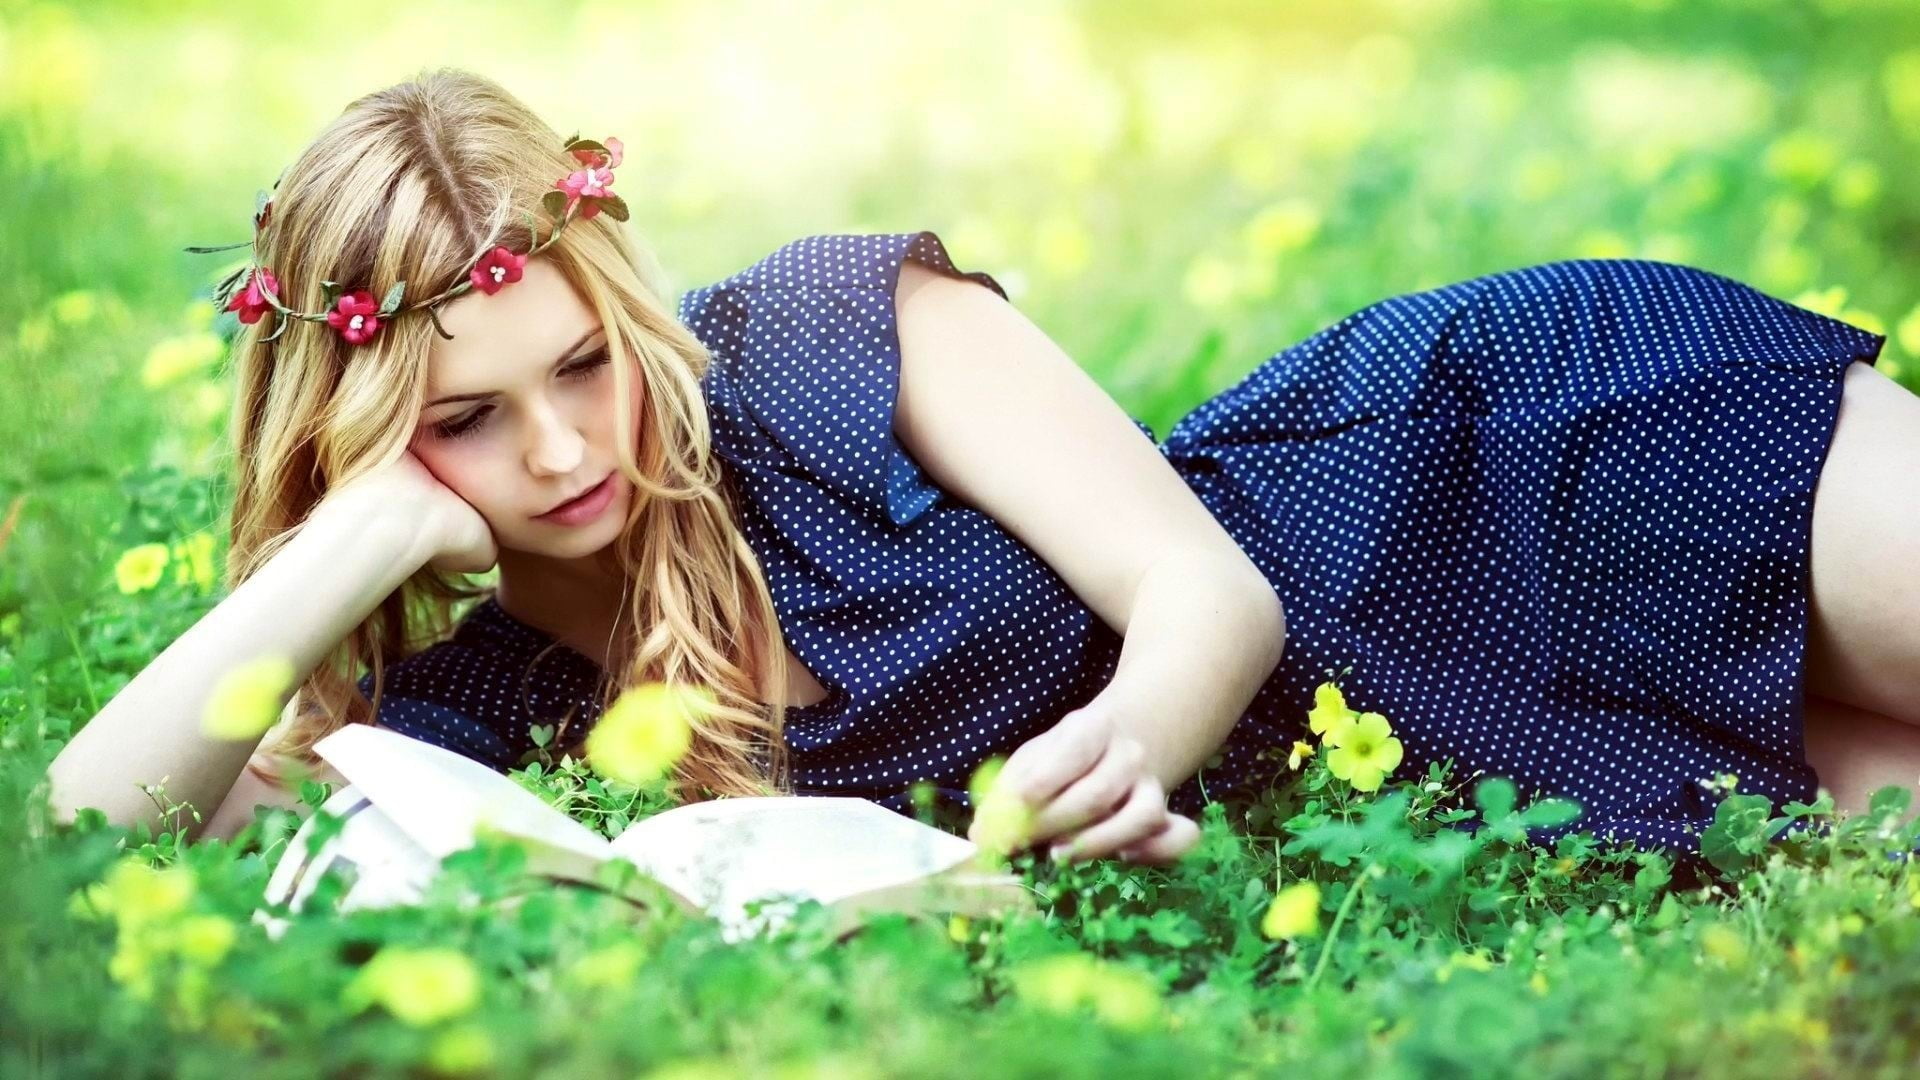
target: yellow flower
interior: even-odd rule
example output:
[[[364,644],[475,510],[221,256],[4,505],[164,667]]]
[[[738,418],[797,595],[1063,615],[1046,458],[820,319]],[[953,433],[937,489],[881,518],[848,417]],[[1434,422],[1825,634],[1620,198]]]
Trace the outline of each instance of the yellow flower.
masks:
[[[624,691],[589,732],[585,748],[589,763],[601,774],[635,786],[648,785],[667,775],[692,745],[692,713],[714,700],[709,690],[657,681]]]
[[[970,800],[974,809],[973,826],[970,831],[980,849],[993,856],[1002,856],[1027,845],[1035,818],[1035,810],[1015,792],[996,783],[1006,759],[995,757],[988,760],[975,770],[969,781]]]
[[[55,297],[50,304],[50,310],[55,320],[66,325],[80,325],[89,321],[97,314],[98,307],[96,294],[89,290],[72,290]]]
[[[195,878],[189,868],[179,864],[157,869],[138,856],[129,855],[117,862],[107,874],[99,890],[88,890],[87,894],[101,911],[113,914],[123,926],[160,921],[183,911],[196,892]]]
[[[1306,742],[1297,740],[1293,744],[1287,763],[1290,770],[1298,770],[1301,766],[1303,759],[1312,756],[1315,752],[1314,746]]]
[[[645,947],[634,941],[622,941],[595,950],[579,958],[567,969],[565,979],[578,986],[613,989],[632,985],[638,971],[648,954]]]
[[[1315,705],[1309,713],[1309,725],[1312,733],[1326,737],[1330,731],[1348,724],[1355,718],[1355,714],[1346,704],[1343,693],[1336,684],[1329,682],[1320,685],[1315,692]]]
[[[1008,975],[1017,997],[1038,1008],[1054,1013],[1070,1013],[1089,1005],[1101,1021],[1116,1027],[1138,1030],[1150,1024],[1161,1011],[1160,987],[1147,973],[1127,966],[1104,962],[1091,954],[1073,952],[1026,961],[1009,970]]]
[[[1056,278],[1072,278],[1085,270],[1092,260],[1092,235],[1082,221],[1070,211],[1055,211],[1037,223],[1034,234],[1035,258],[1043,271]]]
[[[171,546],[175,583],[182,585],[191,583],[203,590],[211,588],[215,583],[216,573],[212,556],[215,543],[213,536],[206,532],[199,532]]]
[[[1358,791],[1373,791],[1402,760],[1403,748],[1400,740],[1391,736],[1391,729],[1385,717],[1377,712],[1362,713],[1354,722],[1333,731],[1326,740],[1332,748],[1327,757],[1327,765],[1335,776],[1348,782]]]
[[[1220,308],[1232,303],[1238,293],[1238,282],[1233,265],[1220,257],[1203,253],[1191,261],[1183,278],[1182,291],[1187,300],[1196,307],[1209,308]]]
[[[493,1040],[485,1029],[470,1022],[441,1032],[430,1045],[427,1052],[427,1062],[438,1073],[454,1075],[476,1072],[485,1069],[493,1063],[495,1051]]]
[[[1293,197],[1280,200],[1262,209],[1248,222],[1243,231],[1244,240],[1256,256],[1270,260],[1280,255],[1306,246],[1317,236],[1323,217],[1309,199]]]
[[[1747,954],[1746,944],[1739,934],[1723,925],[1713,924],[1702,929],[1700,942],[1703,949],[1709,956],[1731,967],[1738,967],[1745,961]]]
[[[236,939],[236,928],[232,922],[218,915],[203,914],[184,917],[175,929],[173,940],[175,952],[188,962],[204,967],[216,966],[227,954]]]
[[[162,339],[149,350],[142,371],[141,379],[144,386],[151,389],[167,385],[210,365],[220,357],[225,347],[221,338],[212,332],[196,331],[186,334]]]
[[[473,962],[454,948],[387,946],[372,958],[343,989],[343,1003],[355,1013],[376,1002],[406,1024],[424,1026],[470,1011],[479,998],[480,980]]]
[[[1838,149],[1828,137],[1815,132],[1802,129],[1784,135],[1772,143],[1765,153],[1764,164],[1767,171],[1777,178],[1805,187],[1816,186],[1833,171],[1839,160]]]
[[[166,544],[156,542],[138,545],[125,551],[116,563],[114,572],[119,589],[123,594],[131,595],[154,587],[162,580],[170,552]]]
[[[1274,896],[1262,921],[1262,931],[1268,938],[1283,939],[1318,934],[1321,896],[1318,884],[1306,880],[1283,888]]]
[[[284,656],[269,654],[246,662],[228,671],[215,686],[202,715],[202,731],[215,738],[244,739],[258,737],[277,722],[282,704],[292,687],[296,673],[290,659]]]
[[[1836,205],[1844,209],[1856,209],[1868,205],[1878,197],[1882,186],[1880,170],[1871,163],[1863,161],[1850,161],[1841,167],[1835,174],[1832,181],[1831,198]]]
[[[1436,971],[1436,981],[1447,982],[1454,970],[1466,969],[1483,972],[1491,970],[1495,965],[1489,957],[1479,952],[1457,951]]]

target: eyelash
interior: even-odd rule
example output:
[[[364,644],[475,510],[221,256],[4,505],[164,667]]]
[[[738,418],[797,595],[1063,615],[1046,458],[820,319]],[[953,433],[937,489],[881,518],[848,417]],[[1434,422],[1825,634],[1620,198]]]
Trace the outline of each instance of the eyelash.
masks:
[[[438,437],[445,440],[456,440],[472,434],[481,426],[484,419],[493,409],[489,405],[456,420],[439,422],[432,427]],[[608,363],[610,358],[607,350],[601,349],[563,370],[562,375],[584,378],[591,375],[593,371]]]

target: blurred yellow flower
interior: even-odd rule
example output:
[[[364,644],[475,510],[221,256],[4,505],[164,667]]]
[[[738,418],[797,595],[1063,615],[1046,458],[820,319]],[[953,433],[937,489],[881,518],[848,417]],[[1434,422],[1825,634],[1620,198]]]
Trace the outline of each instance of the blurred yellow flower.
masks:
[[[1573,245],[1573,254],[1575,258],[1598,259],[1626,258],[1632,254],[1632,248],[1628,241],[1616,231],[1595,229],[1586,231],[1576,238]]]
[[[957,913],[950,915],[947,926],[948,939],[956,943],[965,943],[970,936],[971,924],[969,917],[963,914]]]
[[[291,659],[283,655],[267,654],[244,662],[226,672],[215,685],[202,714],[202,731],[211,737],[236,740],[256,738],[272,727],[294,682],[296,673]]]
[[[1872,203],[1879,195],[1882,185],[1881,171],[1869,161],[1848,161],[1834,174],[1830,194],[1835,205],[1843,209],[1859,209]]]
[[[1162,1012],[1159,984],[1147,973],[1124,965],[1105,962],[1090,954],[1075,952],[1029,960],[1012,967],[1007,974],[1017,997],[1033,1006],[1053,1013],[1070,1013],[1089,1005],[1100,1020],[1117,1028],[1139,1030],[1148,1026]]]
[[[1313,756],[1315,748],[1307,742],[1296,740],[1293,744],[1287,762],[1289,770],[1298,770],[1305,758]]]
[[[196,914],[182,919],[174,931],[173,942],[175,951],[188,962],[204,967],[215,966],[227,955],[237,936],[236,926],[224,917],[212,914]]]
[[[1920,49],[1908,49],[1890,56],[1882,69],[1882,79],[1890,114],[1911,138],[1920,138]]]
[[[1358,791],[1373,791],[1402,760],[1403,748],[1399,739],[1392,737],[1390,725],[1382,714],[1367,711],[1354,721],[1331,732],[1326,741],[1331,748],[1326,759],[1329,770],[1337,777],[1347,781]]]
[[[93,319],[98,311],[96,294],[89,290],[72,290],[55,297],[50,304],[50,311],[55,320],[64,325],[81,325]]]
[[[973,810],[973,821],[970,833],[981,850],[993,856],[1003,856],[1028,844],[1035,818],[1035,810],[1014,791],[999,784],[998,779],[1006,759],[995,756],[982,763],[969,778],[969,795]]]
[[[1818,268],[1816,257],[1805,248],[1781,241],[1764,241],[1756,257],[1754,274],[1762,288],[1775,292],[1786,292],[1803,287],[1813,278]]]
[[[116,581],[120,592],[130,595],[155,587],[161,580],[168,562],[169,550],[166,544],[156,542],[138,545],[125,551],[117,561],[114,570]]]
[[[1551,198],[1564,189],[1569,175],[1564,159],[1560,155],[1547,151],[1532,151],[1523,157],[1514,172],[1511,186],[1515,196],[1523,201],[1538,202]]]
[[[1305,247],[1315,238],[1322,223],[1322,215],[1310,200],[1300,197],[1290,197],[1272,203],[1257,212],[1243,228],[1243,239],[1255,255],[1267,259]]]
[[[112,914],[123,927],[160,921],[183,911],[196,893],[195,878],[190,868],[177,864],[161,868],[152,867],[141,857],[128,855],[116,862],[104,879],[99,890],[90,890],[86,893],[98,910]]]
[[[211,328],[217,318],[218,312],[212,303],[205,300],[195,299],[185,306],[182,313],[183,320],[190,330],[206,330]]]
[[[1491,970],[1495,965],[1489,957],[1477,951],[1456,951],[1436,971],[1436,981],[1447,982],[1454,971],[1463,969],[1483,972]]]
[[[1919,304],[1897,323],[1895,335],[1900,348],[1910,356],[1920,357],[1920,306]]]
[[[1202,254],[1194,258],[1189,264],[1183,279],[1182,288],[1185,298],[1196,307],[1213,309],[1224,307],[1233,301],[1237,293],[1236,276],[1232,264],[1217,256]]]
[[[439,1074],[458,1075],[482,1071],[494,1062],[495,1048],[492,1038],[484,1028],[471,1023],[466,1023],[439,1033],[427,1048],[427,1063]]]
[[[1807,188],[1815,187],[1829,176],[1838,163],[1840,152],[1829,137],[1803,128],[1783,135],[1770,144],[1763,157],[1763,166],[1769,174],[1786,182]]]
[[[27,353],[37,353],[46,347],[51,340],[53,327],[51,320],[44,315],[34,315],[22,320],[17,333],[18,348]]]
[[[622,692],[590,731],[584,748],[590,765],[603,775],[638,787],[650,784],[669,774],[691,746],[695,711],[704,711],[714,700],[712,693],[703,688],[654,681]]]
[[[621,941],[589,952],[575,961],[565,970],[564,979],[577,986],[593,988],[615,989],[631,986],[640,967],[648,955],[648,949],[636,941]]]
[[[1707,926],[1700,933],[1700,945],[1707,955],[1729,966],[1736,967],[1744,963],[1747,956],[1746,944],[1738,933],[1724,925],[1715,923]]]
[[[1822,290],[1806,290],[1793,297],[1790,302],[1795,305],[1831,317],[1837,316],[1844,308],[1849,294],[1846,286],[1836,285]]]
[[[200,532],[172,545],[170,550],[173,561],[175,583],[183,585],[191,583],[203,590],[212,588],[216,580],[216,573],[212,556],[215,543],[214,537],[209,532]]]
[[[1529,977],[1529,987],[1538,995],[1545,996],[1549,989],[1549,983],[1543,973],[1536,971]]]
[[[150,389],[161,387],[208,366],[218,360],[225,348],[221,339],[211,332],[196,331],[163,339],[155,343],[148,352],[141,374],[142,385]]]
[[[471,1010],[480,997],[480,975],[470,959],[455,949],[440,946],[418,947],[388,945],[375,955],[342,990],[343,1005],[356,1014],[375,1002],[406,1024],[423,1027]]]
[[[1091,263],[1092,235],[1077,215],[1062,211],[1049,214],[1037,224],[1034,235],[1035,260],[1044,272],[1058,278],[1071,278],[1083,272]]]
[[[1310,881],[1303,881],[1282,888],[1273,898],[1262,920],[1261,928],[1264,935],[1273,939],[1289,939],[1301,936],[1310,936],[1318,933],[1321,895],[1318,885]]]

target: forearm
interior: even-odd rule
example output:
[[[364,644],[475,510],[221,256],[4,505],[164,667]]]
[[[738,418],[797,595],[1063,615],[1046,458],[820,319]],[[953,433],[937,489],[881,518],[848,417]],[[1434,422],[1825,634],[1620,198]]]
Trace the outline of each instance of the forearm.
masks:
[[[1245,562],[1228,562],[1208,555],[1164,559],[1144,574],[1136,592],[1115,674],[1093,701],[1109,707],[1120,726],[1144,746],[1146,766],[1169,791],[1194,775],[1224,740],[1279,661],[1286,637],[1282,605],[1268,582]]]
[[[237,665],[271,654],[291,659],[297,686],[373,608],[425,560],[410,525],[376,510],[361,514],[325,506],[285,547],[156,657],[71,739],[49,766],[52,807],[63,821],[84,805],[102,810],[113,823],[130,827],[140,819],[159,824],[158,810],[138,788],[165,779],[167,797],[210,814],[228,793],[260,740],[221,739],[202,732],[201,715],[219,679]]]

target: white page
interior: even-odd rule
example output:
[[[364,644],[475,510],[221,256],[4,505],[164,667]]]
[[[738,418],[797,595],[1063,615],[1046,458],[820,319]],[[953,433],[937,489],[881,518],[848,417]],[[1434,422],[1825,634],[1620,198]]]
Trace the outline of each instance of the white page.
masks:
[[[316,742],[315,750],[437,861],[473,845],[476,826],[483,821],[501,831],[600,860],[610,857],[612,848],[605,839],[489,767],[457,753],[395,732],[363,724],[351,724]]]
[[[740,924],[747,901],[780,896],[816,899],[826,903],[871,889],[901,884],[930,876],[970,859],[978,850],[976,844],[859,798],[820,796],[734,797],[684,805],[635,823],[612,843],[613,850],[731,926]]]

